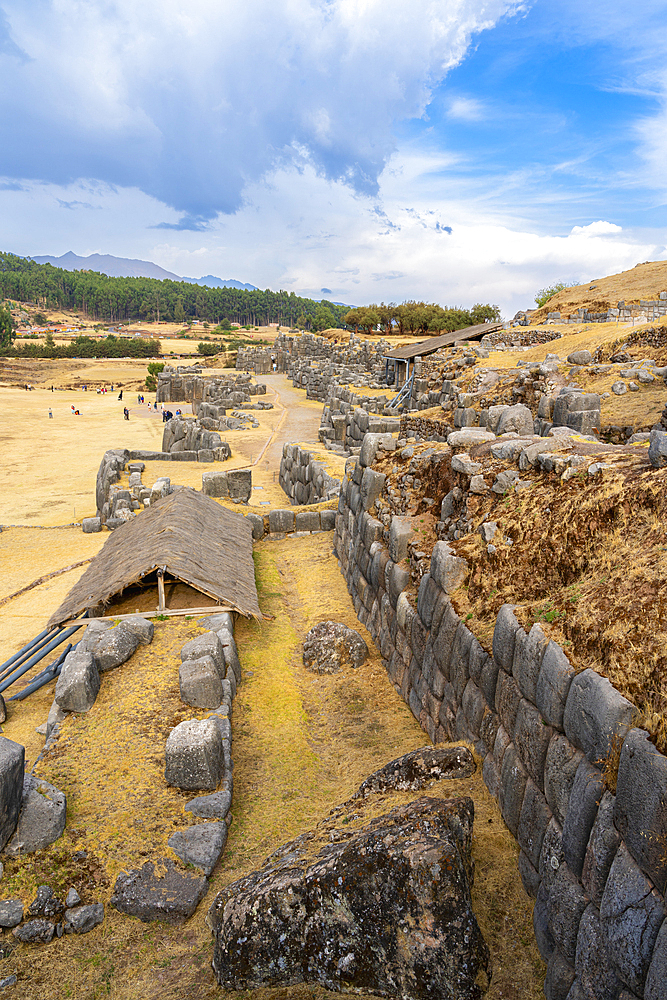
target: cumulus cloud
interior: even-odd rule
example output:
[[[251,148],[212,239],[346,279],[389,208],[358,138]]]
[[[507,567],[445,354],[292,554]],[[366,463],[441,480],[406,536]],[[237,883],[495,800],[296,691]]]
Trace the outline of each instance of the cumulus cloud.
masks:
[[[520,8],[516,0],[379,0],[290,0],[279,5],[272,0],[188,0],[109,0],[102,5],[80,0],[4,0],[0,18],[0,125],[5,138],[0,155],[0,172],[8,177],[66,184],[85,177],[125,187],[136,187],[182,213],[181,220],[166,225],[196,230],[218,213],[238,210],[246,186],[280,164],[309,165],[329,180],[340,180],[360,193],[375,194],[379,176],[395,147],[394,125],[422,114],[434,86],[464,57],[473,35]]]
[[[581,236],[590,237],[597,236],[616,235],[622,232],[622,227],[606,221],[600,220],[585,226],[575,226],[571,228],[571,236]]]

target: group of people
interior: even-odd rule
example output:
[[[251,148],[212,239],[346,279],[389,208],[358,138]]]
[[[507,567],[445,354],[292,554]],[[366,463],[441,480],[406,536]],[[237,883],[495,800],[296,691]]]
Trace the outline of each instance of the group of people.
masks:
[[[172,419],[174,415],[171,411],[163,408],[162,411],[162,419],[163,423],[165,423]],[[177,410],[177,415],[180,415],[181,410]]]

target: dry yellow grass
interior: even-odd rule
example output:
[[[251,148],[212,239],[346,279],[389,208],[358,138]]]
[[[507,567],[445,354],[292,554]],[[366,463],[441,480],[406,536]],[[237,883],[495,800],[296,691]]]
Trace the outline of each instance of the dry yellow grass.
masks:
[[[226,851],[213,879],[207,899],[184,928],[142,924],[108,910],[103,924],[85,937],[70,936],[39,950],[21,946],[0,961],[0,977],[17,971],[22,1000],[111,997],[120,1000],[175,1000],[239,996],[218,991],[209,968],[211,945],[203,917],[215,890],[256,868],[276,847],[311,827],[353,792],[365,775],[400,754],[424,744],[428,739],[387,680],[378,654],[356,618],[326,534],[307,538],[262,542],[256,549],[257,576],[262,609],[276,617],[270,622],[238,621],[236,633],[244,675],[234,707],[234,818]],[[184,794],[166,787],[162,775],[164,738],[176,719],[199,714],[179,703],[177,685],[178,648],[194,626],[185,621],[158,624],[153,646],[141,649],[127,664],[103,678],[102,690],[91,713],[68,721],[58,749],[38,766],[38,773],[54,781],[68,793],[69,823],[64,837],[45,852],[6,865],[2,894],[18,893],[27,903],[36,885],[46,881],[61,891],[76,883],[85,899],[109,899],[114,876],[121,866],[164,854],[168,830],[183,821]],[[517,849],[477,771],[473,778],[433,790],[433,794],[470,794],[476,804],[474,909],[493,955],[494,979],[487,1000],[514,995],[539,1000],[544,971],[531,936],[531,901],[524,895],[516,870]],[[322,678],[305,671],[301,661],[301,645],[306,629],[326,616],[343,621],[365,634],[371,656],[360,669]],[[331,995],[316,986],[244,992],[247,1000],[323,1000]],[[23,740],[37,717],[27,700],[23,722],[16,716],[7,735]]]
[[[594,312],[603,312],[609,307],[616,307],[619,300],[624,300],[627,304],[638,303],[641,299],[650,300],[658,300],[660,292],[667,291],[667,261],[644,262],[629,270],[612,275],[594,279],[584,284],[563,290],[549,300],[547,305],[538,310],[531,320],[532,324],[543,321],[549,311],[560,311],[565,314],[570,314],[583,306]]]

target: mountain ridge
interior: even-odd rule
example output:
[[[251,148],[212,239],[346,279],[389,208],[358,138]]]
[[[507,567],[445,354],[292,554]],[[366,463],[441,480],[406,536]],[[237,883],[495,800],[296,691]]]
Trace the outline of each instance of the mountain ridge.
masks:
[[[37,264],[47,264],[67,270],[90,270],[105,274],[111,277],[142,277],[186,282],[211,287],[231,287],[250,291],[257,290],[257,286],[234,279],[222,279],[211,274],[198,278],[180,276],[157,265],[150,261],[118,257],[108,254],[93,254],[83,257],[70,251],[58,257],[47,255],[29,255]]]

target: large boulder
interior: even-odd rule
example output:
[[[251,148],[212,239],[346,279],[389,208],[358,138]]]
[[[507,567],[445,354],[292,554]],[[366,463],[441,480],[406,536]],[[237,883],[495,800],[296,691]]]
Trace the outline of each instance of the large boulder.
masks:
[[[306,636],[303,649],[303,662],[306,667],[320,674],[330,674],[338,672],[343,666],[359,667],[368,656],[368,647],[359,633],[340,622],[322,621],[312,628]]]
[[[116,668],[128,660],[134,654],[141,640],[135,626],[127,627],[124,621],[116,626],[100,632],[95,641],[90,641],[88,648],[94,657],[97,668],[100,673]]]
[[[45,781],[27,773],[24,778],[21,810],[16,830],[13,836],[5,847],[5,852],[9,857],[17,858],[25,854],[44,849],[60,837],[64,831],[66,823],[66,795]]]
[[[73,649],[65,658],[55,689],[55,699],[62,711],[81,712],[87,712],[93,705],[100,688],[100,681],[99,672],[92,653],[86,650]]]
[[[120,873],[115,883],[110,905],[120,912],[137,917],[144,922],[163,920],[173,923],[180,923],[191,917],[207,889],[207,878],[202,875],[179,870],[171,859],[166,859],[156,866],[152,861],[145,862],[141,868]]]
[[[508,406],[501,414],[497,426],[497,434],[500,435],[510,432],[515,432],[521,435],[532,435],[534,423],[532,414],[529,408],[523,404],[519,404]]]
[[[477,769],[472,754],[466,747],[434,747],[428,746],[405,754],[389,763],[365,779],[355,794],[354,798],[365,798],[372,794],[383,793],[389,789],[398,791],[417,790],[440,780],[471,777]]]
[[[213,967],[221,987],[235,990],[311,982],[336,991],[365,991],[412,1000],[440,997],[475,1000],[485,992],[480,982],[489,975],[489,953],[471,908],[473,802],[469,799],[420,798],[354,830],[344,823],[333,832],[326,820],[318,829],[279,849],[260,870],[228,886],[217,897],[207,916],[215,937]]]
[[[224,769],[224,756],[222,736],[215,719],[187,720],[173,728],[167,740],[165,755],[165,778],[168,784],[186,790],[216,790]]]
[[[24,777],[25,747],[0,735],[0,851],[3,848],[13,833],[17,823],[21,807]]]

